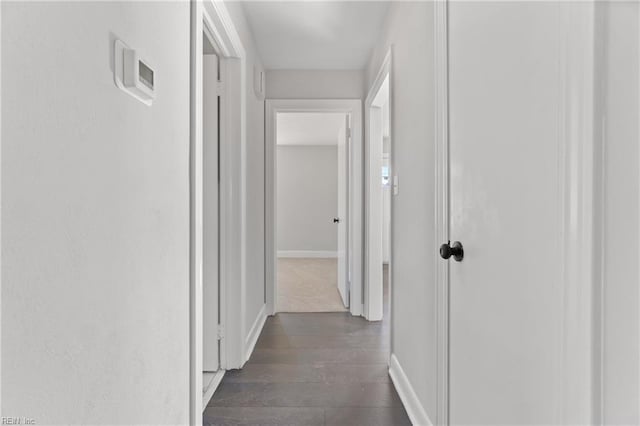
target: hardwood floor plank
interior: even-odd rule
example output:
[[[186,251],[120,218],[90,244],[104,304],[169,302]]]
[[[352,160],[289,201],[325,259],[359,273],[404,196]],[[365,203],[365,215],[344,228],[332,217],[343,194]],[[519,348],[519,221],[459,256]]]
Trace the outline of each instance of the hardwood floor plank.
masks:
[[[258,340],[255,348],[260,349],[289,348],[368,348],[377,349],[388,348],[389,344],[388,340],[375,335],[365,336],[334,335],[326,336],[274,334],[262,334]]]
[[[267,407],[390,407],[402,405],[391,383],[233,383],[225,381],[223,386],[218,389],[210,402],[208,406]]]
[[[370,407],[364,408],[350,407],[344,408],[330,408],[325,410],[325,425],[330,426],[395,426],[412,425],[403,407],[384,408]]]
[[[241,370],[235,370],[227,373],[225,378],[228,383],[348,383],[390,383],[387,364],[367,364],[361,365],[329,364],[248,364]]]
[[[324,425],[324,409],[320,408],[305,407],[301,408],[295,407],[208,407],[203,414],[203,426],[242,425],[269,425],[273,426],[286,425],[317,426]]]
[[[277,363],[286,364],[382,364],[388,365],[389,359],[389,351],[385,349],[343,348],[334,348],[330,349],[322,348],[277,348],[273,349],[263,348],[258,348],[253,353],[247,364],[273,364]]]
[[[374,323],[368,324],[360,322],[332,321],[319,320],[314,322],[294,321],[283,323],[270,322],[266,323],[262,333],[265,335],[281,335],[334,336],[345,335],[350,336],[378,336],[381,341],[388,339],[389,329],[380,323]]]

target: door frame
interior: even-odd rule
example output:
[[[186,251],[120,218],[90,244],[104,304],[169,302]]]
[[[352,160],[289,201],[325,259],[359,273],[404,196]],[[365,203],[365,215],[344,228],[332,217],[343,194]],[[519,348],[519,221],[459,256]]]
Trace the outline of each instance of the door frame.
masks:
[[[208,252],[213,252],[217,262],[219,258],[219,224],[218,211],[220,203],[218,193],[218,172],[219,164],[218,155],[219,141],[218,120],[211,120],[205,119],[203,123],[203,304],[203,371],[212,372],[220,372],[220,353],[223,342],[219,341],[219,316],[220,303],[219,296],[221,288],[219,273],[219,266],[212,261],[212,257]],[[219,86],[224,77],[218,74],[219,69],[217,55],[203,53],[203,117],[212,117],[211,112],[218,116],[218,109],[222,103],[219,99]],[[206,356],[213,356],[217,357],[214,365]],[[211,42],[210,37],[205,29],[203,37]],[[215,147],[209,146],[215,141]],[[207,111],[208,106],[213,111]],[[215,128],[209,127],[213,123]]]
[[[350,289],[350,304],[349,309],[352,315],[357,316],[362,315],[362,284],[363,212],[362,205],[363,189],[362,170],[363,162],[362,129],[362,103],[360,99],[343,99],[339,100],[321,99],[268,99],[266,103],[265,168],[265,265],[266,297],[268,313],[272,315],[276,313],[277,287],[277,207],[276,198],[277,194],[276,181],[277,160],[276,149],[276,133],[277,129],[276,118],[278,113],[288,112],[292,113],[300,112],[340,113],[351,114],[351,138],[348,180],[350,187],[348,205],[348,242],[347,267],[351,279],[348,285]]]
[[[245,307],[244,303],[245,277],[246,188],[245,183],[246,157],[246,77],[246,53],[229,13],[222,2],[211,0],[191,2],[190,79],[190,173],[189,177],[190,199],[189,208],[190,212],[189,343],[189,416],[191,425],[202,425],[203,400],[202,367],[203,317],[203,219],[202,215],[203,199],[203,32],[212,41],[219,60],[222,85],[219,128],[220,134],[219,170],[220,176],[219,198],[220,244],[219,262],[220,290],[220,333],[221,337],[220,370],[239,368],[244,364]]]
[[[448,65],[448,0],[434,2],[434,58],[435,68],[434,72],[435,82],[435,157],[435,243],[449,241],[449,134]],[[443,262],[438,258],[435,263],[436,327],[436,386],[435,425],[449,425],[449,314],[449,262]]]
[[[562,317],[563,347],[557,358],[562,376],[561,398],[557,406],[557,422],[564,424],[591,424],[597,421],[601,410],[602,385],[599,378],[601,367],[601,331],[602,318],[598,308],[600,302],[599,279],[594,273],[594,267],[600,260],[595,249],[598,242],[594,227],[598,211],[597,200],[594,195],[597,173],[600,167],[594,140],[594,78],[595,1],[590,0],[577,9],[570,4],[560,4],[560,38],[562,53],[559,68],[562,89],[559,98],[560,145],[559,184],[564,201],[559,217],[561,221],[563,269],[563,313]],[[449,56],[448,0],[434,2],[435,120],[435,154],[436,186],[435,221],[436,245],[449,240]],[[436,407],[435,424],[449,425],[449,263],[437,258],[435,272],[436,294]]]
[[[380,272],[376,273],[375,268],[382,265],[382,247],[372,247],[373,235],[383,228],[383,217],[376,202],[377,197],[372,197],[372,188],[379,188],[379,200],[382,200],[383,192],[376,174],[372,174],[372,165],[376,160],[372,154],[371,109],[376,98],[386,80],[388,87],[390,131],[390,137],[392,145],[394,140],[393,111],[392,95],[393,91],[392,72],[393,59],[392,48],[389,48],[376,76],[369,89],[365,102],[365,201],[365,227],[364,250],[364,303],[363,316],[370,321],[381,321],[383,314],[383,277]],[[393,148],[390,153],[391,207],[391,217],[393,217],[393,189],[396,177],[394,171]],[[391,296],[391,282],[393,259],[393,219],[390,225],[389,282]],[[380,274],[380,282],[373,283],[369,278]],[[382,153],[382,146],[376,146],[376,151]],[[371,214],[376,211],[380,214]]]

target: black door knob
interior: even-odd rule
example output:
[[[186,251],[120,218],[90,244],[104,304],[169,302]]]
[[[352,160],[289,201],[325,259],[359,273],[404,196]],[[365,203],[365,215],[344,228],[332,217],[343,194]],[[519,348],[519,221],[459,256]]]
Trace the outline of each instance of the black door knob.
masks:
[[[333,218],[333,223],[339,223],[340,221],[340,219],[338,218]]]
[[[455,241],[451,246],[450,242],[440,245],[440,256],[444,259],[448,259],[452,256],[457,262],[462,261],[464,254],[463,246],[459,241]]]

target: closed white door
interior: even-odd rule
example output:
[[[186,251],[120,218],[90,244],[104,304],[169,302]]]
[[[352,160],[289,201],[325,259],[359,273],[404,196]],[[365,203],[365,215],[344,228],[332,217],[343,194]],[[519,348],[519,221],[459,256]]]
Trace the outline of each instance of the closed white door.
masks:
[[[203,56],[203,178],[203,346],[203,371],[216,371],[219,367],[219,350],[218,335],[219,313],[219,196],[218,154],[219,148],[218,123],[219,118],[218,109],[218,59],[216,55],[209,54]]]
[[[345,307],[349,307],[348,266],[347,252],[348,242],[348,190],[348,153],[350,136],[349,123],[349,117],[345,116],[345,124],[341,128],[338,135],[338,144],[337,148],[338,184],[337,192],[338,196],[338,210],[336,219],[337,223],[338,242],[337,245],[337,287]]]
[[[460,262],[450,259],[450,376],[449,414],[451,424],[554,424],[558,418],[560,393],[561,331],[561,201],[559,167],[561,156],[560,129],[559,6],[552,2],[451,2],[449,7],[450,109],[450,239],[462,242],[465,257]]]

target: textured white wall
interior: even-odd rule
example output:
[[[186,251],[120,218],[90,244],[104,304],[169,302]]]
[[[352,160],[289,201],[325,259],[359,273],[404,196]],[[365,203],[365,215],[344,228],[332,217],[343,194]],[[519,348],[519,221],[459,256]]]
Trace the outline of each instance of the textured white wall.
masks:
[[[30,416],[39,424],[184,424],[188,422],[189,375],[189,37],[189,3],[105,2],[2,2],[2,337],[2,416]],[[150,108],[115,87],[112,72],[112,45],[118,37],[136,49],[155,67],[158,96]]]
[[[437,257],[434,225],[434,119],[433,4],[425,2],[392,2],[387,20],[381,31],[382,35],[366,71],[367,88],[371,85],[391,44],[393,44],[392,91],[392,127],[394,136],[391,146],[391,153],[400,184],[398,195],[394,197],[392,254],[393,258],[392,275],[393,294],[391,311],[393,332],[392,350],[398,359],[423,405],[433,419],[435,412],[435,387],[436,383],[435,358],[435,299],[434,262]]]
[[[245,18],[241,3],[232,1],[225,4],[240,36],[247,55],[246,62],[247,78],[247,112],[246,121],[247,125],[246,154],[247,163],[246,188],[246,248],[246,310],[245,323],[248,334],[265,302],[265,272],[264,255],[265,241],[264,214],[265,210],[264,197],[264,101],[257,98],[253,88],[253,75],[254,65],[262,66],[260,58],[256,50],[253,36]]]
[[[640,5],[636,2],[601,2],[597,8],[599,26],[596,35],[599,51],[598,61],[600,74],[596,78],[599,89],[597,126],[601,128],[595,133],[603,135],[604,172],[603,199],[603,239],[604,257],[602,275],[604,280],[603,309],[604,326],[603,375],[603,417],[605,424],[640,424],[640,299],[639,288],[640,240],[639,172],[640,166],[640,136],[638,124],[640,117],[640,80],[639,57]]]
[[[363,99],[363,72],[358,70],[351,71],[311,70],[268,70],[266,76],[266,94],[268,99]]]
[[[337,146],[285,146],[279,145],[277,149],[277,245],[278,251],[337,251],[337,225],[331,221],[337,216],[338,201],[337,190]]]

